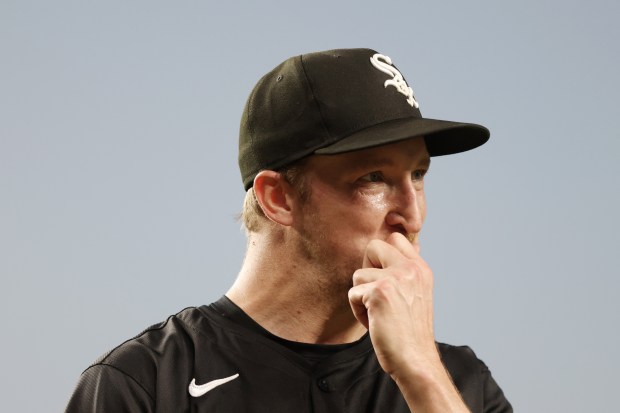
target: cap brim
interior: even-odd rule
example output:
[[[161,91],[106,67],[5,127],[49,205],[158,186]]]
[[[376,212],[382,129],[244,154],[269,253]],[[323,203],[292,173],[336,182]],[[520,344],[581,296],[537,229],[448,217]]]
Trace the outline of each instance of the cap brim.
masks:
[[[411,138],[423,136],[430,156],[438,156],[458,153],[470,150],[482,145],[487,142],[490,136],[489,130],[481,125],[423,118],[404,118],[383,123],[357,132],[342,139],[331,145],[318,149],[313,153],[320,154],[336,154],[374,147],[396,142]]]

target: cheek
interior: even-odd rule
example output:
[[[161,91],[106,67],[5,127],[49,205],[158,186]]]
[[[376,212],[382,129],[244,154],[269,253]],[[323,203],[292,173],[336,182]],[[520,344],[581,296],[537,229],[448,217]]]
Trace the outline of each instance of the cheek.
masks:
[[[352,203],[354,205],[358,212],[361,212],[369,214],[373,214],[385,212],[389,209],[387,197],[386,197],[384,192],[378,192],[374,193],[370,192],[361,192],[356,194]]]
[[[368,206],[370,210],[377,212],[387,211],[388,207],[388,204],[384,193],[379,193],[373,194],[362,195],[363,199],[361,201]]]

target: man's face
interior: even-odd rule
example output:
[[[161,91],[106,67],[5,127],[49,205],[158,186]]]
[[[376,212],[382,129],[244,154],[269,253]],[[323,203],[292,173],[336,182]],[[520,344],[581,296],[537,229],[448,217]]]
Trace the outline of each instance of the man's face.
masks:
[[[430,159],[423,138],[415,138],[393,144],[337,155],[317,155],[310,157],[304,170],[306,182],[310,191],[310,197],[299,210],[295,211],[297,227],[300,237],[300,249],[307,259],[325,276],[323,281],[326,287],[332,289],[337,285],[348,290],[353,272],[361,267],[366,246],[373,239],[386,239],[392,232],[400,232],[414,239],[421,230],[426,213],[426,206],[424,194],[424,177],[430,165]]]

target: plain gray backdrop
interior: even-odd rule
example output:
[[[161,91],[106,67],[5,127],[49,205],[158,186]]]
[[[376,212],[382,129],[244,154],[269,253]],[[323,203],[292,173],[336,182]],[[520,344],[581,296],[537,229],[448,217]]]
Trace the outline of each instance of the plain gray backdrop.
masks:
[[[422,251],[436,276],[436,330],[439,341],[470,345],[489,366],[518,412],[600,412],[613,410],[616,400],[620,316],[618,269],[620,190],[619,180],[620,3],[613,0],[419,2],[297,1],[224,2],[204,1],[52,1],[0,0],[0,258],[2,322],[0,385],[2,412],[62,411],[82,370],[108,349],[187,306],[206,304],[222,295],[235,278],[244,253],[245,238],[236,219],[244,194],[236,163],[238,124],[245,100],[257,79],[285,58],[301,53],[341,47],[371,47],[392,58],[412,87],[425,117],[483,123],[493,132],[489,144],[469,153],[435,159],[427,182],[429,213],[422,239]]]

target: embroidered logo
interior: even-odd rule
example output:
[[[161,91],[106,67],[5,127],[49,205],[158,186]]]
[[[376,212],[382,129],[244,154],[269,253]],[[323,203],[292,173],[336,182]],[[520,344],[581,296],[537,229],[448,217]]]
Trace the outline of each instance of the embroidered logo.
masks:
[[[200,397],[215,388],[221,385],[231,381],[239,377],[239,374],[235,374],[225,378],[213,380],[201,385],[196,385],[194,377],[188,387],[189,394],[194,397]]]
[[[411,106],[419,109],[419,105],[414,96],[412,88],[408,86],[402,75],[392,64],[391,59],[387,56],[377,53],[370,58],[371,64],[379,70],[393,77],[385,81],[383,86],[386,88],[390,85],[394,86],[399,92],[407,97],[407,103]]]

